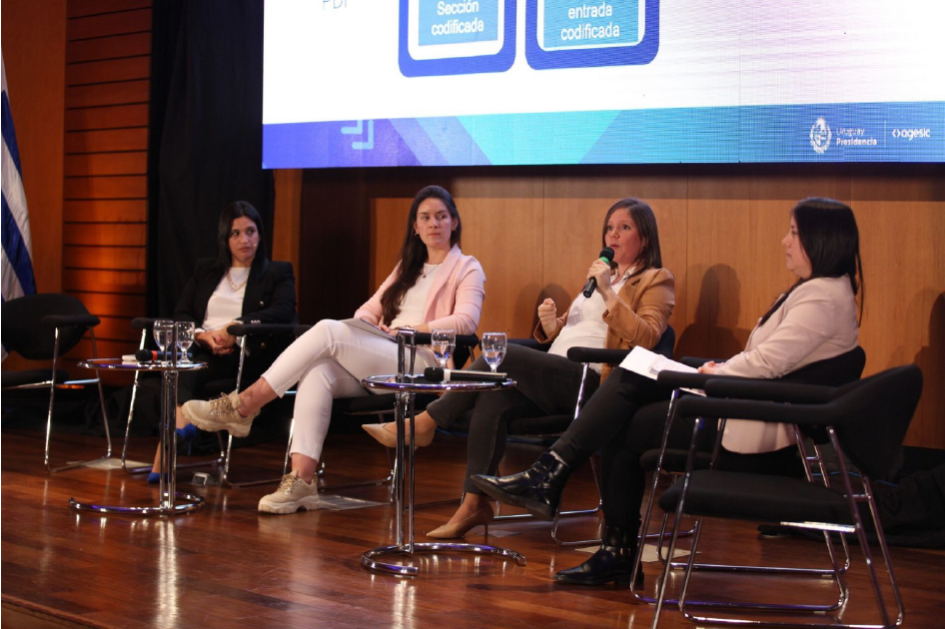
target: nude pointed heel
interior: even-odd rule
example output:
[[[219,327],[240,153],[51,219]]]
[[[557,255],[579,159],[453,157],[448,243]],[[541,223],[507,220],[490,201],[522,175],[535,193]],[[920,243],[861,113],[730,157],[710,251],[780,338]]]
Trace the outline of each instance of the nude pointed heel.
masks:
[[[464,519],[458,522],[445,524],[427,533],[428,537],[436,539],[450,539],[461,538],[469,531],[479,525],[484,525],[485,529],[485,535],[488,536],[488,525],[493,520],[494,516],[491,506],[487,505],[484,509],[481,509]]]
[[[363,424],[362,429],[384,446],[390,448],[396,448],[397,442],[396,433],[386,430],[386,426],[394,424],[393,422],[381,424]],[[435,430],[428,433],[417,433],[415,437],[415,447],[427,447],[433,440],[435,434]],[[409,433],[406,440],[409,444]]]

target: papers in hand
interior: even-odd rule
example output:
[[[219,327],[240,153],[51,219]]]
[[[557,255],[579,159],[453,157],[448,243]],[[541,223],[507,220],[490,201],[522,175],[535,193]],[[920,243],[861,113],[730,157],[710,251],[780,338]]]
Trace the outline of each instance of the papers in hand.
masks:
[[[352,327],[386,339],[392,342],[396,343],[396,339],[379,327],[363,319],[357,318],[342,319],[342,322]]]
[[[656,380],[659,373],[664,370],[687,373],[698,373],[697,369],[667,358],[661,355],[641,347],[635,347],[618,366],[622,368],[651,379]],[[701,389],[683,389],[687,391],[699,395],[705,395]]]

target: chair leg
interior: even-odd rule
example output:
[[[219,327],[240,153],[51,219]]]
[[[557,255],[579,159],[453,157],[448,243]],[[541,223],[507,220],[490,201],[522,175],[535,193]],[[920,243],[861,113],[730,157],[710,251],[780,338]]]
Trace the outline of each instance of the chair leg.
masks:
[[[241,482],[235,482],[230,479],[229,474],[230,467],[233,450],[233,438],[232,434],[229,435],[225,453],[223,456],[223,463],[221,475],[221,485],[224,486],[237,489],[269,484],[278,483],[285,474],[288,473],[289,455],[292,439],[292,433],[294,425],[294,418],[290,426],[289,437],[287,446],[282,475],[277,478],[267,478]]]
[[[391,455],[391,450],[388,448],[384,448],[391,466],[389,472],[385,477],[377,479],[358,481],[354,481],[329,485],[321,474],[319,476],[319,491],[331,491],[361,487],[366,487],[382,485],[388,485],[388,502],[393,504],[394,500],[394,481],[397,471],[396,462]],[[382,422],[383,418],[392,411],[386,411],[383,413],[373,413],[379,423]],[[434,503],[426,503],[419,505],[415,505],[415,508],[430,506]]]
[[[718,617],[696,616],[687,607],[754,610],[763,611],[799,611],[817,613],[835,611],[847,601],[847,589],[835,560],[833,567],[833,576],[839,591],[838,602],[827,605],[793,605],[762,603],[734,603],[726,601],[687,601],[688,589],[694,569],[716,569],[772,573],[786,571],[780,568],[768,569],[739,566],[715,566],[708,564],[696,564],[695,559],[703,528],[703,518],[696,519],[695,530],[681,590],[678,599],[673,600],[666,597],[670,574],[674,567],[673,562],[668,561],[664,564],[662,576],[657,584],[658,593],[652,627],[657,628],[662,608],[666,604],[676,604],[685,618],[694,622],[718,624],[732,624],[738,621]],[[697,434],[705,422],[705,418],[698,418],[695,425],[690,449],[690,458],[687,464],[687,472],[682,481],[682,489],[676,506],[672,536],[667,556],[673,557],[679,536],[680,525],[685,509],[685,500],[691,474],[693,453],[697,442]],[[804,570],[789,570],[793,574],[804,573]],[[798,623],[787,623],[787,626],[796,626]],[[717,448],[721,439],[720,435],[717,442]]]
[[[134,474],[147,472],[151,472],[151,466],[146,466],[129,468],[127,464],[127,455],[130,438],[130,428],[134,415],[134,411],[139,385],[140,372],[136,370],[133,382],[130,404],[126,424],[125,435],[121,458],[122,469],[129,474]],[[147,327],[142,329],[139,345],[139,350],[144,349],[146,344],[147,334]]]
[[[111,457],[112,447],[100,375],[99,371],[95,370],[96,376],[95,381],[98,387],[107,441],[107,450],[104,456],[89,460],[69,462],[65,465],[53,468],[51,464],[50,445],[56,383],[56,373],[58,366],[60,339],[60,331],[58,326],[55,330],[54,350],[52,362],[52,370],[53,374],[50,386],[50,398],[47,419],[44,458],[45,466],[49,473],[53,473],[85,466],[99,462],[106,461]],[[97,358],[97,350],[93,331],[89,329],[92,342],[93,356]],[[83,381],[90,383],[94,381]]]

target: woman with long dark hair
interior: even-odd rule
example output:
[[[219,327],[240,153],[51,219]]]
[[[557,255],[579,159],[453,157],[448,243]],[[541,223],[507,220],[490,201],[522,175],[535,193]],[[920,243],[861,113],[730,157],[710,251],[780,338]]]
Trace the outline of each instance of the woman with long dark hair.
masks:
[[[236,436],[246,435],[263,405],[281,396],[298,381],[295,409],[296,426],[292,442],[292,471],[284,477],[277,491],[262,498],[258,505],[261,512],[284,514],[318,507],[317,482],[314,478],[330,420],[333,398],[368,394],[359,381],[367,375],[396,372],[397,346],[389,339],[341,321],[322,320],[293,343],[260,379],[241,393],[234,392],[211,402],[191,402],[183,406],[183,415],[200,429],[211,430],[226,429]],[[410,328],[426,333],[435,328],[451,328],[458,334],[474,334],[481,314],[485,277],[478,260],[461,252],[459,245],[463,225],[450,192],[435,185],[420,190],[412,203],[398,265],[373,296],[354,315],[393,335],[398,328]],[[417,359],[419,369],[437,363],[430,348],[420,348]]]
[[[505,503],[522,506],[540,518],[551,519],[559,506],[561,492],[571,472],[597,451],[602,451],[603,464],[601,474],[605,526],[600,549],[582,565],[556,573],[559,581],[590,585],[628,578],[634,562],[645,478],[639,459],[643,451],[660,446],[666,418],[666,405],[654,403],[669,399],[670,390],[645,377],[620,369],[601,385],[566,433],[525,472],[507,477],[475,476],[472,482],[487,495]],[[808,365],[852,351],[858,345],[858,293],[861,313],[863,289],[858,230],[852,210],[845,203],[812,197],[798,203],[791,212],[790,229],[782,241],[788,270],[797,275],[797,282],[772,305],[753,330],[745,350],[723,363],[708,363],[699,370],[706,373],[757,378],[778,378]],[[733,459],[761,454],[784,466],[784,473],[792,473],[798,465],[793,432],[778,425],[742,420],[729,420],[723,438],[723,455]],[[686,447],[693,427],[678,419],[669,438],[674,447]]]
[[[177,426],[179,438],[190,441],[198,433],[182,414],[180,406],[193,398],[195,392],[206,383],[219,379],[234,378],[239,368],[239,352],[234,351],[236,339],[226,332],[230,325],[252,320],[262,323],[291,323],[295,321],[295,287],[292,264],[287,262],[270,261],[267,254],[261,216],[253,205],[245,201],[235,201],[223,208],[218,221],[218,257],[198,260],[192,277],[185,286],[174,311],[174,320],[192,321],[197,325],[194,340],[194,361],[207,363],[207,369],[180,373],[178,380]],[[252,347],[254,358],[253,364],[269,364],[275,356],[266,356],[273,348],[259,344]],[[157,454],[148,482],[157,483],[160,479]]]
[[[415,418],[416,445],[429,445],[437,426],[447,427],[454,420],[471,410],[467,448],[467,471],[462,504],[447,523],[428,533],[429,537],[446,539],[461,537],[473,527],[490,522],[494,515],[488,499],[469,479],[473,474],[494,474],[504,453],[508,422],[514,419],[572,413],[583,374],[581,366],[567,359],[568,348],[577,346],[616,349],[627,349],[637,346],[653,349],[665,331],[674,305],[674,277],[663,267],[656,218],[649,204],[634,198],[625,198],[611,205],[604,218],[601,237],[603,246],[614,249],[614,258],[609,265],[598,259],[589,268],[587,275],[597,279],[596,291],[588,299],[579,293],[563,317],[558,317],[554,300],[546,299],[538,308],[539,323],[535,331],[536,339],[551,346],[547,352],[513,344],[509,346],[500,368],[518,383],[513,390],[484,393],[447,393]],[[364,424],[363,428],[389,448],[397,444],[392,424]],[[585,394],[590,396],[610,370],[609,366],[595,365],[586,377]],[[487,370],[484,358],[480,356],[470,369]]]

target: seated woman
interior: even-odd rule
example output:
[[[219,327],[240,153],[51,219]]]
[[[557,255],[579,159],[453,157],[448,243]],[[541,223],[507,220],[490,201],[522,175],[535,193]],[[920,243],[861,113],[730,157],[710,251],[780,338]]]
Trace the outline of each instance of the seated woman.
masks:
[[[211,402],[190,402],[183,407],[183,415],[202,430],[226,429],[237,436],[246,435],[261,406],[283,394],[298,381],[295,409],[296,424],[291,453],[291,472],[285,475],[277,491],[262,498],[257,508],[263,512],[285,514],[318,507],[317,480],[313,481],[329,424],[333,398],[368,394],[359,381],[365,376],[396,371],[397,345],[389,338],[367,332],[338,321],[323,320],[294,342],[259,380],[241,393],[234,392]],[[393,336],[397,328],[411,328],[425,333],[436,328],[452,328],[459,334],[473,334],[478,326],[484,294],[485,276],[479,261],[460,252],[461,221],[451,194],[439,186],[429,186],[420,191],[412,202],[399,263],[377,291],[354,315],[378,326]],[[417,368],[437,365],[431,349],[422,347],[417,354]]]
[[[429,537],[446,539],[460,537],[476,525],[489,523],[494,516],[491,506],[480,490],[468,480],[473,474],[494,474],[504,454],[507,426],[512,419],[572,412],[581,381],[583,367],[567,359],[568,348],[578,346],[617,349],[627,349],[639,345],[652,350],[666,329],[674,304],[674,277],[662,265],[656,218],[648,204],[637,199],[627,198],[615,203],[606,213],[602,233],[602,244],[612,248],[615,254],[612,266],[596,259],[587,275],[597,279],[597,289],[589,299],[578,293],[564,317],[557,318],[554,300],[546,299],[538,308],[539,324],[535,332],[536,339],[552,345],[547,353],[517,345],[510,345],[501,367],[518,383],[515,389],[481,394],[465,393],[447,393],[415,418],[416,444],[425,446],[431,442],[437,425],[445,427],[471,409],[464,500],[449,522],[428,533]],[[396,443],[393,423],[362,426],[385,446],[394,447]],[[601,366],[595,365],[586,385],[588,395],[598,388]],[[481,356],[470,368],[489,370]]]
[[[181,439],[193,439],[197,432],[181,414],[181,405],[193,398],[195,392],[205,384],[218,379],[235,378],[239,367],[239,352],[234,351],[235,338],[227,333],[227,328],[234,323],[253,321],[263,323],[291,323],[295,321],[296,302],[293,269],[291,263],[269,261],[262,232],[263,223],[257,210],[246,201],[236,201],[226,206],[220,214],[218,225],[218,258],[198,260],[193,275],[185,287],[174,311],[174,319],[194,321],[197,325],[194,348],[194,361],[207,363],[207,369],[179,373],[178,381],[177,429]],[[254,359],[251,364],[269,365],[276,355],[268,356],[272,349],[261,344],[252,348]],[[158,453],[147,482],[154,483],[160,480]]]
[[[567,431],[527,472],[501,478],[479,475],[472,482],[486,494],[502,502],[525,507],[537,516],[550,519],[557,509],[562,490],[572,470],[598,451],[603,451],[602,496],[606,526],[600,549],[582,565],[556,573],[557,580],[571,583],[596,584],[629,578],[635,558],[645,475],[639,461],[641,453],[660,446],[666,418],[667,404],[650,404],[668,399],[671,391],[642,376],[620,369],[599,388]],[[810,364],[849,352],[858,345],[857,293],[862,284],[858,229],[851,208],[835,200],[811,198],[799,202],[791,213],[790,230],[783,240],[787,267],[799,280],[777,299],[752,332],[746,350],[723,363],[708,363],[699,370],[705,373],[758,378],[777,378]],[[729,420],[723,438],[724,455],[733,458],[757,459],[756,453],[768,453],[788,471],[798,465],[793,432],[786,426],[741,420]],[[693,423],[675,419],[670,437],[671,447],[688,447]]]

